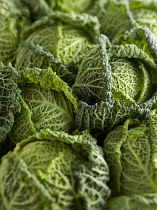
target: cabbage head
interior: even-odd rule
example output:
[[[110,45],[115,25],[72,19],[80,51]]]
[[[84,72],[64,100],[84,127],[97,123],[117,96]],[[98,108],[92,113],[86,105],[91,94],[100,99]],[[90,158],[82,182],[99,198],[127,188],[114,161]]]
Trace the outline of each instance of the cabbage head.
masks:
[[[145,193],[157,193],[157,164],[156,160],[157,156],[157,146],[156,142],[157,138],[157,116],[153,110],[148,113],[148,118],[144,120],[138,119],[127,119],[123,125],[119,125],[110,132],[108,134],[104,141],[103,150],[104,148],[105,157],[110,169],[110,185],[112,192],[113,195],[124,195],[131,196],[135,194],[143,195]]]
[[[136,45],[134,44],[129,44],[119,45],[111,44],[107,38],[102,34],[99,38],[99,46],[91,50],[83,59],[79,67],[79,70],[75,82],[72,87],[79,100],[79,111],[77,112],[75,121],[78,129],[82,130],[87,129],[91,130],[95,129],[104,131],[106,133],[116,125],[122,122],[124,122],[127,117],[139,114],[143,114],[146,110],[151,108],[155,102],[157,97],[157,92],[156,85],[157,81],[156,72],[157,68],[154,59]]]
[[[70,210],[76,209],[93,210],[97,209],[102,210],[102,209],[110,195],[110,190],[107,185],[109,177],[109,172],[108,167],[103,157],[102,148],[96,145],[96,140],[86,131],[79,133],[76,132],[72,135],[62,132],[55,132],[48,130],[43,130],[18,143],[13,152],[9,152],[6,156],[3,157],[0,167],[0,209],[14,209],[18,210],[25,209],[47,209],[45,210],[53,209],[57,210],[61,209]]]
[[[117,98],[127,104],[137,103],[138,104],[149,99],[153,83],[155,82],[153,76],[155,76],[156,69],[156,65],[150,57],[142,50],[138,48],[135,44],[115,45],[108,45],[108,39],[104,36],[100,36],[100,45],[92,50],[85,56],[80,65],[79,69],[73,88],[75,92],[79,99],[88,103],[89,104],[93,104],[97,102],[106,101],[108,100],[108,95],[112,95],[113,98]]]
[[[90,49],[95,45],[93,40],[88,33],[85,32],[84,27],[87,28],[84,24],[91,24],[90,19],[88,23],[88,16],[86,16],[87,23],[84,23],[83,16],[78,17],[73,14],[67,15],[63,13],[56,13],[56,18],[52,17],[44,17],[30,26],[30,28],[26,30],[24,34],[25,44],[22,44],[19,48],[16,61],[16,70],[21,71],[27,67],[31,67],[45,68],[50,67],[62,78],[64,73],[63,66],[66,65],[69,69],[71,65],[71,69],[76,75],[75,69],[77,68],[77,64]],[[30,48],[30,43],[33,43],[34,48]]]

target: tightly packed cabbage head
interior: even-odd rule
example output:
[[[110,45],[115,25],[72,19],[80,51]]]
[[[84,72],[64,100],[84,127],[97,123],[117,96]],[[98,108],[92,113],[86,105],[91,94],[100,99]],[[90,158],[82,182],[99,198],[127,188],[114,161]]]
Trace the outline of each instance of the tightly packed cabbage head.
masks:
[[[143,50],[135,44],[111,44],[106,36],[101,35],[99,39],[99,46],[93,49],[85,56],[80,65],[78,73],[75,82],[72,87],[73,87],[75,93],[79,99],[79,103],[80,109],[76,116],[76,124],[79,129],[91,129],[101,130],[107,133],[110,130],[115,126],[130,116],[135,116],[142,113],[148,108],[152,107],[156,100],[156,87],[157,81],[156,72],[157,70],[155,60]]]
[[[24,41],[19,48],[16,61],[16,70],[21,71],[27,67],[33,67],[44,68],[51,67],[59,76],[65,80],[65,76],[70,70],[75,75],[77,72],[77,66],[80,61],[88,51],[96,45],[94,38],[91,37],[90,33],[87,33],[88,28],[92,30],[92,21],[98,20],[94,17],[92,17],[85,14],[84,16],[80,16],[65,14],[60,12],[56,12],[50,17],[44,17],[33,24],[23,33],[23,37]],[[94,31],[91,35],[94,36]]]
[[[62,132],[51,131],[47,129],[34,134],[34,135],[16,145],[14,151],[9,153],[3,157],[0,169],[0,209],[14,209],[18,210],[25,209],[66,209],[64,210],[71,209],[102,209],[110,195],[110,191],[106,183],[109,178],[109,172],[108,167],[103,157],[102,148],[98,147],[94,138],[86,131],[85,132],[72,135]]]
[[[128,195],[148,193],[152,193],[157,192],[156,171],[157,170],[156,166],[157,148],[156,143],[157,131],[156,127],[157,123],[156,115],[153,110],[149,115],[147,122],[141,122],[137,119],[127,119],[123,125],[117,127],[110,132],[107,136],[104,141],[104,146],[105,156],[107,161],[109,165],[112,169],[110,182],[113,194],[123,194]]]

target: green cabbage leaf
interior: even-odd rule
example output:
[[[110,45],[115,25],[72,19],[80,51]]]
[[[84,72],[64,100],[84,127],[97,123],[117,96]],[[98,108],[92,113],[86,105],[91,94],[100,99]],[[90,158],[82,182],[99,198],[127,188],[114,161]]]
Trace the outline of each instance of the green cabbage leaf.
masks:
[[[157,40],[156,38],[151,31],[147,28],[135,28],[128,32],[114,40],[114,44],[122,45],[129,44],[135,44],[137,46],[149,55],[156,64],[157,62],[157,54],[156,50],[157,46]]]
[[[86,131],[80,133],[76,132],[72,135],[62,132],[51,131],[47,129],[34,134],[27,139],[18,143],[14,151],[9,153],[3,157],[1,166],[0,167],[0,207],[5,210],[9,208],[14,209],[19,209],[23,208],[28,209],[63,209],[98,209],[102,209],[110,195],[110,190],[107,185],[109,178],[109,172],[108,167],[103,157],[102,148],[96,145],[96,140]]]

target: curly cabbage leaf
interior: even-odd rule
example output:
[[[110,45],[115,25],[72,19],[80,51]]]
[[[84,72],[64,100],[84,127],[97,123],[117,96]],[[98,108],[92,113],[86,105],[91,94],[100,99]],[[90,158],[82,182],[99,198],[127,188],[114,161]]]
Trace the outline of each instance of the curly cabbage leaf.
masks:
[[[95,16],[90,15],[85,13],[80,14],[76,14],[73,12],[68,13],[64,13],[59,11],[53,11],[52,16],[54,19],[58,19],[73,26],[77,28],[82,29],[89,35],[93,40],[93,41],[97,41],[98,37],[100,34],[100,24],[98,18]],[[51,15],[51,13],[49,17],[50,19]]]
[[[72,89],[57,76],[50,68],[46,69],[42,69],[34,68],[35,69],[26,68],[19,82],[20,89],[22,90],[21,94],[22,98],[21,103],[22,109],[20,113],[15,116],[15,122],[11,131],[9,135],[12,141],[16,143],[29,136],[35,132],[44,129],[48,128],[54,130],[61,130],[66,132],[70,132],[75,128],[74,117],[74,112],[77,111],[78,107],[76,99],[72,94]]]
[[[148,193],[150,194],[135,195],[131,196],[127,196],[123,195],[124,196],[118,196],[110,199],[106,204],[104,209],[102,210],[118,210],[116,209],[123,210],[149,210],[156,210],[157,204],[157,194],[155,193]]]
[[[157,134],[156,131],[157,121],[157,117],[153,111],[149,116],[146,122],[141,122],[136,119],[133,120],[129,119],[122,125],[118,126],[109,133],[105,139],[103,148],[105,153],[105,158],[109,166],[110,170],[110,186],[112,190],[113,195],[128,195],[148,193],[157,193],[156,170],[156,166],[155,166],[157,150],[156,141]]]
[[[7,66],[3,66],[1,63],[0,68],[0,145],[5,139],[7,134],[8,134],[12,127],[14,122],[14,115],[18,112],[20,111],[20,105],[19,98],[20,92],[17,86],[17,80],[19,76],[17,72],[15,70],[11,65]]]
[[[0,188],[0,205],[5,209],[9,208],[14,209],[28,208],[35,209],[41,208],[44,209],[97,209],[102,209],[110,195],[110,191],[106,183],[108,182],[109,176],[108,167],[103,157],[103,153],[101,148],[97,146],[96,141],[87,131],[73,136],[63,132],[55,132],[47,129],[33,135],[26,140],[19,143],[11,154],[9,153],[3,157],[0,169],[0,179],[1,183]]]

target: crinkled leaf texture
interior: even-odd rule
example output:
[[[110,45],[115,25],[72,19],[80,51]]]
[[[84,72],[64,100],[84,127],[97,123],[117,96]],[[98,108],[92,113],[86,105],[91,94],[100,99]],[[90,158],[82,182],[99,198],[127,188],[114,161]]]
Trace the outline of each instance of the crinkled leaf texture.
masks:
[[[22,208],[29,209],[53,209],[57,210],[62,209],[69,209],[89,210],[102,209],[110,195],[110,191],[106,183],[109,181],[109,174],[108,167],[103,157],[102,148],[98,147],[94,138],[86,131],[74,135],[70,135],[61,131],[59,132],[51,131],[47,129],[34,134],[27,139],[18,143],[14,151],[9,153],[3,157],[0,169],[0,204],[4,210],[9,208],[18,210]]]
[[[69,132],[75,129],[74,113],[78,108],[77,102],[75,98],[72,93],[72,89],[55,74],[50,68],[46,69],[40,69],[36,68],[32,69],[30,68],[26,68],[22,75],[20,82],[19,80],[19,85],[22,91],[21,94],[22,98],[21,103],[22,109],[20,113],[16,115],[14,125],[10,134],[9,135],[12,141],[16,143],[27,137],[36,131],[41,131],[39,130],[48,128],[56,131],[60,130],[62,131]]]
[[[142,122],[137,119],[132,120],[128,118],[123,125],[118,126],[109,133],[105,139],[103,148],[104,150],[106,160],[109,165],[110,171],[110,186],[112,190],[113,195],[128,195],[148,193],[157,193],[157,184],[156,171],[157,169],[155,165],[156,159],[157,150],[156,141],[157,134],[156,130],[157,122],[157,117],[154,111],[151,111],[148,115],[148,121]]]
[[[69,1],[63,0],[64,1],[59,0],[55,0],[55,8],[56,8],[61,11],[65,12],[69,12],[74,11],[78,13],[80,13],[84,12],[85,9],[88,8],[89,4],[90,6],[91,0],[82,0],[80,1],[74,0],[75,1],[71,0],[67,0]],[[54,0],[47,0],[50,5],[53,5],[54,4]]]
[[[4,64],[0,64],[0,144],[5,140],[6,136],[10,131],[12,126],[13,126],[14,120],[14,115],[18,112],[20,111],[20,100],[19,102],[20,91],[17,86],[17,80],[19,77],[18,73],[15,70],[11,65],[5,66],[2,65]]]
[[[155,193],[150,193],[146,194],[139,195],[127,196],[118,196],[113,198],[108,201],[103,210],[137,210],[156,210],[157,204],[157,194]]]
[[[105,102],[97,103],[93,105],[88,105],[87,103],[80,101],[79,104],[79,110],[76,114],[75,123],[76,123],[76,127],[80,130],[88,129],[92,131],[93,130],[97,130],[101,131],[105,133],[109,132],[111,130],[117,125],[124,122],[128,117],[132,116],[132,117],[144,115],[142,114],[147,113],[147,109],[140,108],[139,106],[135,104],[130,106],[126,106],[118,100],[115,100],[111,103]]]

